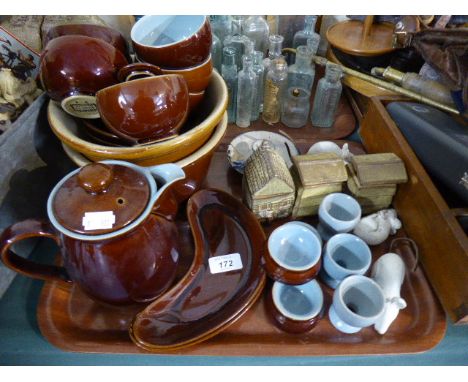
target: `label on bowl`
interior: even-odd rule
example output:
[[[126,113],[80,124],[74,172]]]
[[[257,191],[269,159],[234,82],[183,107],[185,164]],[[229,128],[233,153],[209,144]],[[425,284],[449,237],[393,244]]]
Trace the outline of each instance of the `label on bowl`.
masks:
[[[92,119],[101,118],[97,108],[96,99],[94,96],[82,95],[76,95],[65,98],[61,103],[62,108],[69,114],[76,117],[88,119]]]
[[[112,228],[115,222],[115,216],[113,211],[102,211],[100,212],[86,212],[82,220],[82,224],[85,230],[89,230],[108,229]]]
[[[241,269],[243,268],[241,257],[239,253],[233,253],[226,255],[213,257],[209,258],[209,267],[212,274],[228,272],[229,271]]]

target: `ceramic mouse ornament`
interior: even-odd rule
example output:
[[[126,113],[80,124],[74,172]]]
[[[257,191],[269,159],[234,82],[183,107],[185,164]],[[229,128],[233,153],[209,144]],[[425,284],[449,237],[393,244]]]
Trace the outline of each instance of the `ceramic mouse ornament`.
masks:
[[[390,234],[395,234],[397,230],[401,228],[401,222],[397,217],[397,212],[393,209],[385,209],[365,217],[360,220],[354,229],[353,233],[362,239],[369,245],[378,245],[385,241]]]
[[[374,329],[380,334],[384,334],[398,315],[400,310],[406,308],[407,305],[405,300],[401,298],[400,293],[401,287],[403,283],[405,275],[405,265],[400,256],[394,253],[387,253],[379,258],[375,263],[371,272],[371,278],[382,288],[385,299],[385,305],[384,312],[374,324]]]

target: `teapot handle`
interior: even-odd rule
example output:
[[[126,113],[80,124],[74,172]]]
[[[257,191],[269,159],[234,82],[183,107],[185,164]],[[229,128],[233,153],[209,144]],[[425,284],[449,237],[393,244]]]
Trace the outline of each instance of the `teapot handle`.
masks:
[[[171,186],[176,182],[185,178],[185,173],[181,167],[175,164],[164,164],[150,167],[148,169],[157,182],[159,187],[152,199],[153,201],[153,212],[163,216],[170,220],[174,220],[178,210],[178,203],[172,191]]]
[[[22,240],[34,237],[45,237],[53,239],[58,244],[60,244],[59,239],[49,223],[33,219],[28,219],[10,226],[4,230],[0,238],[1,259],[6,266],[17,272],[30,277],[50,281],[71,282],[71,281],[64,267],[41,264],[27,259],[20,256],[11,251],[10,247],[14,244]]]

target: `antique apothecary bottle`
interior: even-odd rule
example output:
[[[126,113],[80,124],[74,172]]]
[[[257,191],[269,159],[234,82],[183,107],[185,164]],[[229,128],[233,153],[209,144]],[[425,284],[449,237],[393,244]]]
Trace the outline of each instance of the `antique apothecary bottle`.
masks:
[[[264,97],[263,116],[262,115],[264,121],[270,124],[276,123],[280,121],[281,107],[287,86],[287,62],[281,57],[273,61],[265,79]]]
[[[328,62],[326,66],[325,76],[319,80],[315,94],[311,116],[312,124],[317,127],[330,127],[333,125],[340,98],[342,90],[342,87],[340,79],[342,74],[342,70],[338,65]]]
[[[305,16],[305,22],[304,29],[299,31],[294,35],[293,42],[293,47],[296,48],[301,45],[307,45],[307,39],[312,38],[316,38],[320,39],[320,35],[315,32],[315,25],[317,20],[317,16]]]
[[[269,26],[265,19],[262,16],[254,15],[249,17],[244,21],[244,25],[243,34],[247,36],[250,40],[254,42],[254,49],[261,52],[265,56],[268,46]]]
[[[255,101],[252,113],[251,120],[254,121],[258,119],[260,115],[261,111],[261,107],[263,103],[264,89],[265,75],[263,63],[263,53],[259,51],[255,51],[253,54],[253,69],[257,76],[257,84]]]
[[[222,59],[223,53],[222,49],[222,44],[219,38],[213,33],[212,36],[211,56],[212,60],[213,66],[220,74],[221,71]]]
[[[242,65],[242,57],[245,53],[245,46],[247,41],[249,41],[249,38],[243,34],[243,16],[232,16],[232,25],[231,34],[226,37],[223,43],[223,47],[230,46],[236,49],[236,64],[239,69]]]
[[[240,127],[248,127],[250,124],[251,118],[255,100],[257,83],[257,77],[253,69],[253,60],[251,56],[244,55],[242,59],[243,61],[243,69],[238,74],[237,102],[236,119],[236,124]]]
[[[292,128],[299,128],[306,125],[310,109],[310,92],[306,89],[299,87],[289,87],[281,107],[281,122],[285,125]]]
[[[228,116],[228,122],[231,123],[235,122],[236,118],[237,92],[237,76],[238,78],[237,66],[235,62],[235,56],[236,52],[233,47],[225,47],[223,50],[223,60],[221,74],[226,83],[228,91],[228,106],[227,110]]]
[[[273,35],[269,36],[269,43],[268,56],[264,59],[263,64],[264,62],[265,73],[268,73],[269,67],[270,69],[271,62],[275,59],[282,57],[282,46],[284,39],[284,37],[280,35]]]
[[[307,46],[300,46],[296,48],[296,54],[295,63],[289,67],[288,72],[288,87],[300,87],[305,89],[311,92],[315,76],[315,67],[311,64],[311,60],[312,56]]]
[[[231,16],[227,15],[210,15],[210,23],[212,31],[220,40],[222,44],[227,36],[232,34],[232,21]]]

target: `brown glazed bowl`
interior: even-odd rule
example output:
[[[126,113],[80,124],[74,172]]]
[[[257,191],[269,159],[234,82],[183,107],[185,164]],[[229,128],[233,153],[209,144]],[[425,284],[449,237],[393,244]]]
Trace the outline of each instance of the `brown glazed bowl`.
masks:
[[[214,70],[210,84],[206,90],[205,95],[198,107],[196,113],[191,113],[186,122],[176,137],[159,142],[129,147],[114,147],[92,143],[80,133],[81,124],[79,120],[72,117],[66,113],[55,102],[50,102],[48,106],[48,118],[51,129],[60,140],[74,150],[84,155],[92,161],[99,161],[109,159],[116,159],[128,161],[143,166],[148,166],[163,163],[171,163],[176,162],[190,155],[200,149],[208,140],[223,118],[227,106],[228,96],[226,84],[220,75]]]
[[[212,40],[211,29],[207,16],[189,15],[176,16],[172,15],[149,15],[143,17],[134,24],[131,31],[131,37],[135,53],[143,61],[167,68],[183,68],[195,66],[205,62],[210,54]]]
[[[196,93],[204,91],[208,85],[211,79],[213,68],[212,60],[210,55],[207,60],[200,64],[195,66],[184,68],[168,68],[160,67],[161,72],[164,74],[177,74],[182,75],[187,82],[188,90],[192,93]]]
[[[100,90],[96,94],[97,107],[102,120],[111,132],[125,139],[134,139],[140,142],[153,141],[176,135],[187,118],[189,107],[189,96],[186,82],[182,76],[172,74],[138,79],[113,85]]]
[[[323,293],[319,284],[316,280],[312,280],[304,284],[298,285],[290,285],[275,281],[265,300],[267,312],[274,322],[277,327],[284,331],[295,334],[305,333],[313,329],[324,314],[324,298]]]
[[[292,221],[282,225],[274,230],[270,235],[265,245],[264,258],[264,265],[268,275],[272,279],[287,284],[296,285],[305,283],[315,278],[319,273],[321,266],[321,259],[322,241],[318,233],[315,228],[306,223],[298,221]]]
[[[61,102],[63,108],[69,112],[95,112],[94,94],[99,90],[118,83],[117,72],[128,63],[123,53],[107,42],[91,37],[75,35],[56,37],[48,43],[41,56],[40,71],[40,77],[43,87],[52,100]]]
[[[80,35],[100,39],[110,44],[120,51],[129,59],[128,45],[127,42],[120,32],[112,28],[106,26],[93,24],[66,24],[62,25],[57,25],[50,28],[43,39],[43,44],[44,48],[52,39],[62,36],[69,35]]]
[[[183,169],[185,173],[185,178],[173,184],[171,191],[178,203],[181,203],[188,199],[193,193],[199,189],[208,172],[209,167],[215,150],[227,130],[227,116],[225,112],[223,117],[211,136],[205,144],[190,155],[174,163]],[[92,162],[82,154],[62,143],[65,152],[70,159],[78,166],[84,166]]]

